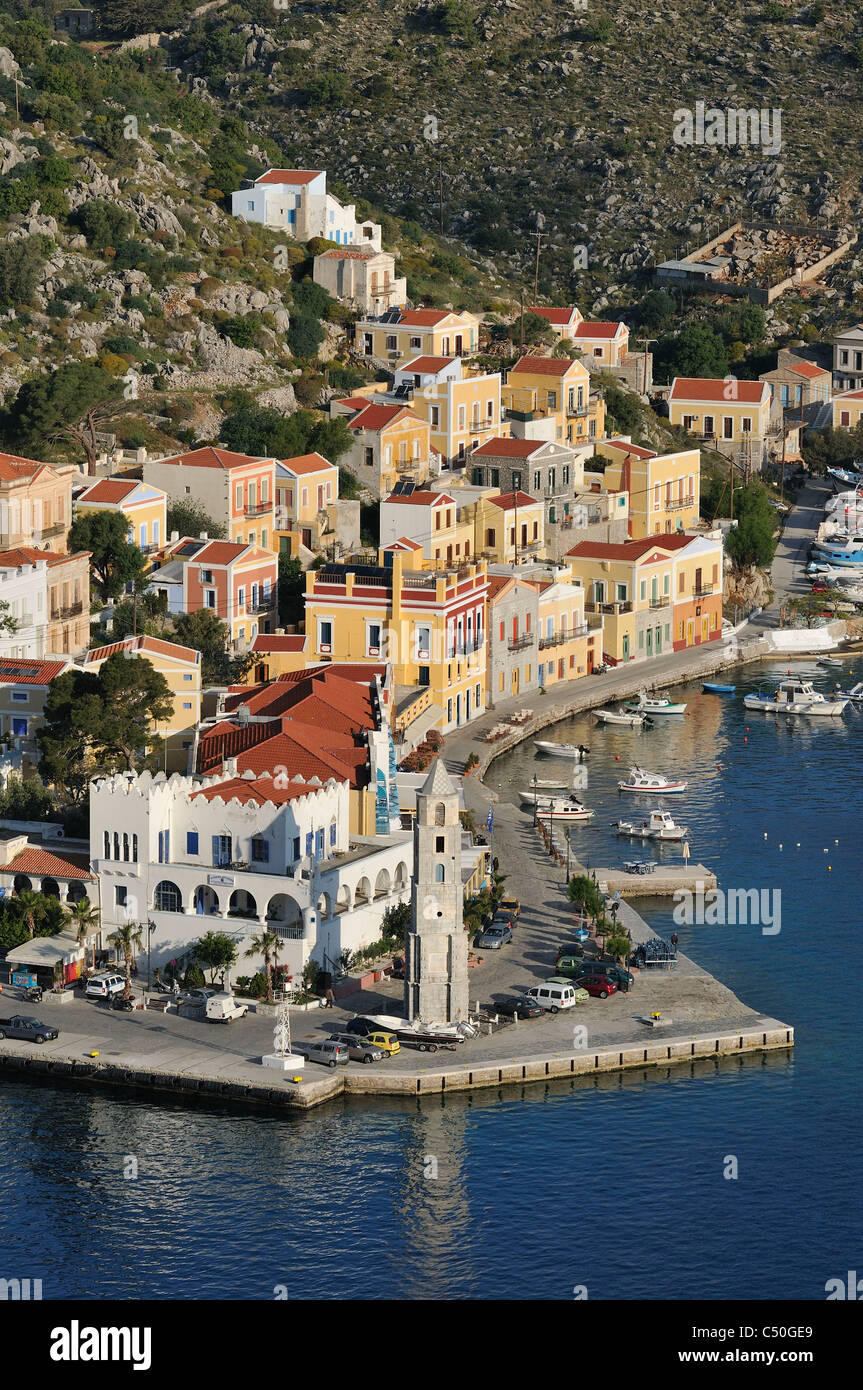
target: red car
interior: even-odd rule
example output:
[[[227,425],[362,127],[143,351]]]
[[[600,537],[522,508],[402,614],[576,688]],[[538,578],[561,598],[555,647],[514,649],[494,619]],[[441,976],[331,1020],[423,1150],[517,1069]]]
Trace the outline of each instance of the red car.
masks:
[[[812,593],[815,594],[824,593],[829,591],[829,587],[824,581],[818,581],[812,585]]]
[[[617,991],[618,987],[616,983],[608,977],[599,975],[588,975],[580,977],[575,983],[579,986],[586,989],[590,996],[603,999]]]

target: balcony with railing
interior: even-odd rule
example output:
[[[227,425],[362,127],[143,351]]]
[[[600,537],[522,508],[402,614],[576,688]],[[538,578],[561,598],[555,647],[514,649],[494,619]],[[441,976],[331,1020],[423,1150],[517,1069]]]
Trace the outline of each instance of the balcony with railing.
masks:
[[[568,402],[566,406],[566,412],[567,418],[583,418],[587,416],[589,412],[589,405],[586,403],[579,404],[572,402]]]
[[[558,632],[539,640],[539,649],[543,650],[560,645],[570,640],[587,635],[588,631],[588,625],[584,624],[569,628],[562,629]]]
[[[651,610],[665,608],[670,606],[671,600],[669,596],[665,595],[666,596],[659,596],[651,597],[649,605]]]
[[[52,621],[65,620],[81,615],[85,611],[83,602],[79,602],[64,606],[52,606],[50,616]]]
[[[244,508],[244,516],[247,518],[252,518],[272,513],[274,504],[272,500],[255,503],[247,503]]]
[[[713,584],[700,583],[695,585],[693,592],[695,598],[700,598],[713,595],[716,591],[716,586]]]
[[[665,501],[665,511],[678,511],[691,508],[695,505],[695,500],[694,496],[689,496],[684,498],[678,498]]]
[[[624,601],[593,603],[585,603],[585,612],[589,614],[601,614],[613,616],[632,612],[634,606],[631,600]]]
[[[513,653],[523,650],[535,643],[535,634],[531,633],[524,633],[517,637],[511,638],[508,643],[508,650]]]

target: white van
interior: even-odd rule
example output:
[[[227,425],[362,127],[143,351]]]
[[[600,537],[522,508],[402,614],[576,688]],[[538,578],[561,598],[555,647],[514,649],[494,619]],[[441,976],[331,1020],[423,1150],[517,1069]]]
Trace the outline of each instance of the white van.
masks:
[[[207,1021],[229,1023],[236,1019],[244,1018],[247,1013],[247,1005],[238,1005],[233,995],[227,992],[220,992],[212,995],[207,999],[205,1008]]]
[[[574,1007],[576,1003],[575,991],[572,985],[555,982],[548,982],[541,985],[528,988],[525,992],[527,996],[534,1000],[545,1010],[555,1013],[563,1009]]]
[[[96,998],[110,998],[124,990],[125,986],[125,979],[115,972],[95,975],[89,979],[85,989],[85,997]]]

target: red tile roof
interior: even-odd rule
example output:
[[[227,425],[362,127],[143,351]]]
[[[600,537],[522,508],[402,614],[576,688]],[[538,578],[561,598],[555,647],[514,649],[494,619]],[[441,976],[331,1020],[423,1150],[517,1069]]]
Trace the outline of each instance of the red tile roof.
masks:
[[[392,504],[429,506],[446,503],[453,505],[455,499],[445,493],[436,493],[429,490],[420,489],[408,494],[389,494],[383,501]]]
[[[259,634],[255,639],[252,646],[253,653],[303,652],[308,638],[306,633],[296,634]]]
[[[625,329],[626,325],[620,321],[613,322],[609,321],[582,321],[575,330],[575,338],[614,338],[620,331]]]
[[[402,311],[400,321],[396,326],[410,326],[432,328],[438,325],[453,314],[453,311],[425,309],[421,310],[408,310]]]
[[[458,359],[454,357],[424,355],[416,358],[398,368],[398,372],[411,372],[421,374],[436,374]]]
[[[120,641],[98,648],[89,650],[84,659],[85,664],[101,662],[120,651],[131,651],[161,655],[174,660],[196,665],[200,664],[201,654],[197,650],[147,635],[141,636],[130,636]]]
[[[314,473],[336,466],[316,452],[281,460],[283,466],[296,475]]]
[[[692,542],[695,536],[677,533],[660,535],[615,544],[602,542],[583,541],[566,553],[570,556],[588,559],[612,559],[637,560],[654,549],[669,550],[679,550]]]
[[[256,779],[236,777],[189,794],[191,800],[201,798],[209,802],[219,799],[226,803],[235,799],[244,804],[252,802],[260,806],[270,803],[281,804],[318,792],[321,788],[307,784],[301,780],[291,781],[286,787],[276,786],[274,776],[262,776]]]
[[[285,184],[298,186],[308,184],[325,171],[317,170],[301,170],[271,169],[256,179],[254,184]]]
[[[186,453],[152,461],[161,465],[181,465],[189,467],[203,467],[229,470],[269,462],[268,456],[251,456],[207,446]]]
[[[0,453],[0,478],[4,481],[16,481],[29,475],[33,476],[48,465],[43,462],[29,459],[5,453]]]
[[[608,448],[612,448],[625,454],[644,459],[658,457],[657,452],[622,440],[612,440],[605,441],[604,447]]]
[[[821,376],[830,376],[831,372],[828,369],[822,368],[806,360],[800,360],[796,362],[791,362],[786,364],[791,370],[801,375],[810,379]]]
[[[863,389],[858,390],[850,390],[839,393],[832,399],[837,400],[854,400],[863,399]]]
[[[345,247],[346,248],[339,247],[321,253],[321,258],[325,258],[343,260],[368,260],[379,253],[371,249],[365,249]]]
[[[121,502],[140,485],[138,480],[102,479],[84,490],[78,497],[78,502],[91,502],[111,504],[117,505]]]
[[[426,423],[406,407],[402,406],[390,406],[375,404],[368,404],[348,421],[348,427],[352,430],[368,429],[375,431],[380,430],[400,419],[409,419],[421,424]]]
[[[516,374],[536,374],[552,376],[559,378],[564,376],[574,364],[575,359],[556,357],[557,358],[524,354],[510,370],[509,375]]]
[[[536,499],[519,490],[517,494],[511,492],[492,497],[487,500],[504,511],[514,510],[516,506],[521,507],[538,505]]]
[[[572,321],[573,317],[580,318],[579,310],[575,306],[561,307],[544,307],[534,306],[525,311],[527,312],[542,317],[552,324],[563,327],[568,326]]]
[[[96,877],[89,869],[89,862],[86,855],[66,854],[60,856],[45,850],[27,846],[8,864],[0,867],[0,872],[7,874],[23,874],[35,876],[49,876],[57,878],[94,881]]]
[[[7,657],[0,659],[0,684],[47,685],[66,670],[70,664],[68,660],[33,660]]]
[[[406,537],[401,537],[384,548],[387,550],[393,550],[402,549],[412,551],[422,551],[422,545]]]
[[[471,457],[504,457],[527,458],[545,446],[549,441],[501,437],[494,437],[472,451]]]
[[[489,589],[488,594],[488,601],[490,605],[494,603],[502,591],[514,583],[514,576],[508,575],[490,574],[488,578]]]
[[[719,379],[683,378],[677,376],[674,380],[668,397],[669,401],[702,402],[733,405],[738,404],[759,404],[765,392],[769,393],[768,384],[760,381],[748,381],[735,378]]]

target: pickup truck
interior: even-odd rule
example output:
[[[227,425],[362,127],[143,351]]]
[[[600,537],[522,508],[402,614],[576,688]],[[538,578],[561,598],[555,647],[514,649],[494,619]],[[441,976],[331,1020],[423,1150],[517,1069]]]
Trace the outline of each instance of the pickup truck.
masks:
[[[41,1044],[48,1040],[58,1039],[59,1034],[58,1030],[50,1025],[46,1025],[33,1017],[22,1015],[15,1015],[8,1018],[0,1019],[0,1039],[6,1038],[28,1040]]]

